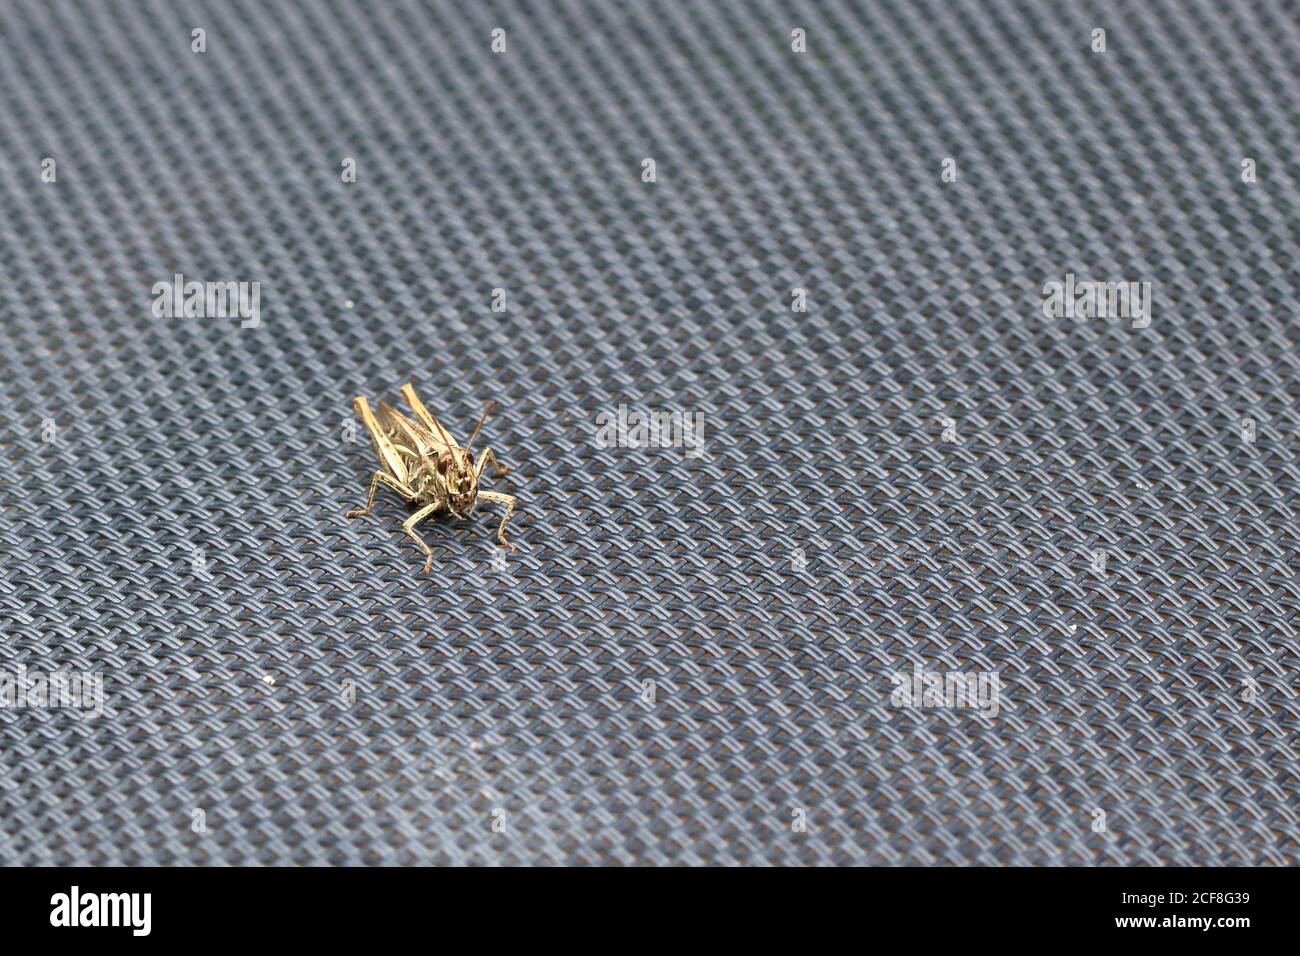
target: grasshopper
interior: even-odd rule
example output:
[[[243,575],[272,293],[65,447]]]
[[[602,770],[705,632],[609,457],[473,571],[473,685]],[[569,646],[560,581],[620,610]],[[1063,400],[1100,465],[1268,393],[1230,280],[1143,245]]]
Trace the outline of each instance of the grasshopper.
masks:
[[[476,464],[471,447],[494,403],[489,402],[465,448],[459,447],[442,425],[427,411],[409,382],[399,390],[418,421],[411,419],[381,400],[378,404],[378,419],[364,396],[358,396],[352,405],[368,431],[381,467],[374,473],[365,507],[347,511],[347,519],[370,514],[379,485],[385,485],[419,508],[401,526],[426,554],[425,574],[432,568],[433,551],[415,532],[415,525],[443,509],[462,519],[470,517],[478,500],[506,503],[507,507],[497,532],[500,545],[519,550],[504,537],[505,526],[518,501],[514,495],[479,490],[479,477],[489,460],[497,477],[510,470],[499,463],[490,447],[483,450]]]

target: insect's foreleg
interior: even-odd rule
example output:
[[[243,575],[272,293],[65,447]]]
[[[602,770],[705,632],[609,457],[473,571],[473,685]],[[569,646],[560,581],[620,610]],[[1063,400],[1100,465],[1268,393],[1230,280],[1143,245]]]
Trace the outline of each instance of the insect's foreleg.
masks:
[[[372,509],[378,486],[382,483],[391,488],[408,501],[415,496],[401,483],[384,471],[375,471],[366,504],[363,508],[356,508],[346,512],[345,517],[352,518],[368,515]]]
[[[433,554],[431,548],[415,532],[414,527],[419,522],[443,507],[444,502],[438,501],[421,508],[405,521],[402,526],[407,535],[414,539],[426,555],[426,561],[423,570],[426,574],[431,570]]]
[[[507,540],[504,535],[507,522],[517,503],[517,497],[510,495],[496,492],[480,491],[477,496],[480,500],[500,502],[508,505],[499,527],[498,536],[500,544],[515,550],[519,549]]]
[[[506,474],[511,470],[510,466],[503,465],[498,462],[494,453],[491,448],[484,448],[480,454],[480,457],[475,470],[475,475],[476,481],[480,476],[490,458],[494,470],[493,475],[498,477]]]

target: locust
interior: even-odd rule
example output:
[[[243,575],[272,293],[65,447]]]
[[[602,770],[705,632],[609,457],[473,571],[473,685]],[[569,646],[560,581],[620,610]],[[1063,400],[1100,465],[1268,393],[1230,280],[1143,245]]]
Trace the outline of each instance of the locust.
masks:
[[[479,501],[502,503],[507,506],[498,530],[499,545],[518,550],[505,536],[506,524],[518,501],[515,495],[479,490],[480,475],[490,461],[494,476],[504,475],[511,469],[499,463],[491,448],[483,448],[476,462],[472,446],[495,402],[489,402],[465,447],[460,447],[436,418],[430,414],[408,382],[399,391],[414,415],[414,420],[381,400],[376,415],[364,396],[358,396],[352,405],[368,432],[381,467],[374,474],[365,506],[348,511],[345,516],[350,519],[370,514],[380,485],[385,485],[418,509],[403,522],[403,529],[427,555],[423,570],[427,574],[432,567],[433,551],[415,530],[417,524],[445,509],[462,520],[470,517]]]

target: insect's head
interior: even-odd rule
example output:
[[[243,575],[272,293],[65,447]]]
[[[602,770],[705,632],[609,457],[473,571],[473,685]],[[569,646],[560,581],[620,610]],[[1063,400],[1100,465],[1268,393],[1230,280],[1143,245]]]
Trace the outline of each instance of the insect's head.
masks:
[[[439,458],[438,470],[447,491],[449,508],[457,516],[463,518],[468,517],[473,511],[477,496],[477,480],[474,470],[472,452],[468,449],[458,449],[441,454]]]
[[[447,488],[449,509],[457,516],[463,518],[468,517],[473,511],[477,499],[478,483],[474,465],[472,446],[486,418],[494,403],[489,402],[465,448],[447,451],[440,457],[438,467]]]

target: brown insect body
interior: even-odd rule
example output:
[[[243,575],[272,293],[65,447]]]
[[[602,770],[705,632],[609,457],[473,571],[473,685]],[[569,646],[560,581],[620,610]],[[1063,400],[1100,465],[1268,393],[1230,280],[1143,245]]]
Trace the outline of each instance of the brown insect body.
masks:
[[[426,554],[425,572],[432,567],[432,551],[414,530],[416,524],[444,509],[461,518],[469,518],[479,500],[506,503],[507,509],[498,530],[499,544],[517,550],[504,536],[505,527],[517,501],[514,496],[479,490],[479,478],[490,460],[496,476],[505,474],[509,469],[499,464],[490,448],[483,449],[476,464],[472,447],[491,406],[490,402],[465,448],[460,447],[441,424],[427,411],[409,383],[401,388],[401,394],[415,416],[415,421],[380,400],[377,414],[372,411],[364,396],[354,399],[354,408],[368,431],[381,467],[374,474],[366,506],[347,512],[349,518],[365,515],[372,510],[376,491],[381,484],[388,486],[410,503],[421,507],[402,524],[406,533],[415,540]]]

